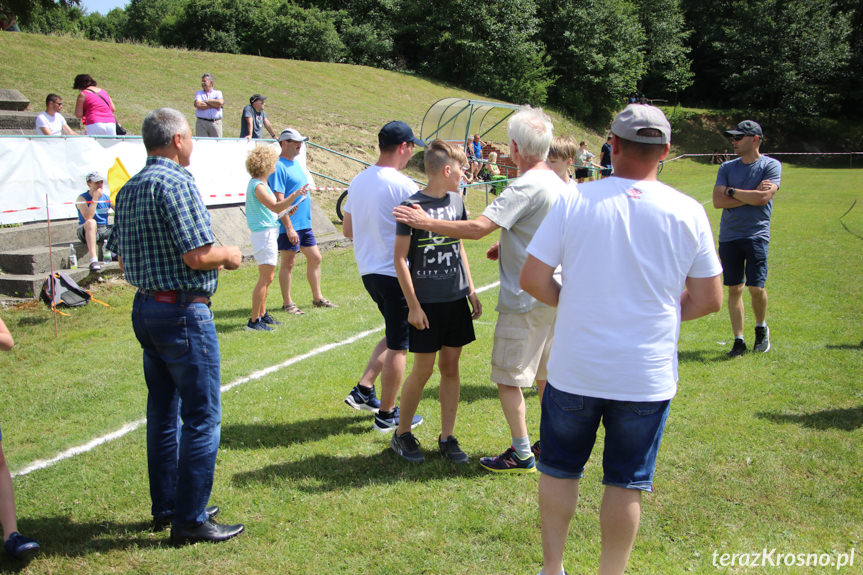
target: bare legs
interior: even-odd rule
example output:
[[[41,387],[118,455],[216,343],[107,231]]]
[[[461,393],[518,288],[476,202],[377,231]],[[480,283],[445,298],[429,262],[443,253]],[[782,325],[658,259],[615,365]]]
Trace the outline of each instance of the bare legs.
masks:
[[[606,485],[603,497],[600,515],[602,546],[599,574],[604,575],[618,575],[623,573],[629,558],[639,526],[641,509],[641,491]],[[577,506],[579,481],[575,479],[560,479],[542,473],[539,484],[539,503],[541,515],[543,551],[543,574],[556,575],[563,572],[563,553],[571,519]]]
[[[322,256],[317,246],[312,246],[308,247],[301,247],[300,250],[305,256],[307,261],[307,277],[311,290],[314,301],[319,301],[323,299],[321,288],[321,270]],[[279,279],[283,302],[283,306],[289,306],[293,303],[291,295],[292,273],[295,263],[297,252],[286,250],[280,251],[281,265],[279,272]]]
[[[258,266],[259,272],[259,279],[253,291],[251,318],[253,322],[263,316],[266,312],[266,303],[269,287],[273,281],[275,268],[276,267],[272,265],[263,264]]]
[[[733,334],[736,337],[743,337],[745,325],[745,311],[743,299],[744,288],[744,284],[740,284],[733,286],[729,286],[729,292],[728,305]],[[750,286],[748,288],[752,303],[756,324],[761,324],[765,322],[766,318],[768,299],[766,289],[762,287]]]

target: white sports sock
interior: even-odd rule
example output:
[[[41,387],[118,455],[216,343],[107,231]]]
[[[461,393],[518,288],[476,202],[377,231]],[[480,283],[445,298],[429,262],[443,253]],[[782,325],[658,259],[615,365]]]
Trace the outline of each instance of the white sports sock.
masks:
[[[517,455],[522,459],[526,458],[527,456],[531,455],[530,443],[529,436],[519,437],[520,438],[514,437],[512,439],[512,445],[515,450]]]

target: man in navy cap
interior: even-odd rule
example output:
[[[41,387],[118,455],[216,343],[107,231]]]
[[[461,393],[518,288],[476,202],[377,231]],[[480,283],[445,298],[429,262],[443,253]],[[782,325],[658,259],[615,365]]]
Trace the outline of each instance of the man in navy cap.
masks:
[[[352,179],[344,209],[343,235],[353,240],[355,260],[365,287],[385,319],[385,336],[374,348],[364,373],[345,400],[348,405],[356,409],[375,412],[374,428],[381,433],[390,432],[399,426],[399,417],[396,399],[404,375],[409,338],[408,307],[398,281],[394,263],[394,252],[396,223],[392,210],[418,191],[418,185],[407,176],[401,173],[414,153],[415,146],[425,147],[425,142],[415,137],[407,123],[392,120],[379,131],[379,160]],[[381,377],[382,395],[379,401],[376,396],[373,384],[379,373]],[[423,422],[422,416],[414,415],[411,428]]]
[[[739,157],[723,163],[719,169],[713,193],[713,206],[723,210],[720,225],[718,252],[723,266],[724,285],[729,287],[728,305],[734,338],[732,349],[728,353],[728,357],[738,357],[747,351],[744,335],[745,312],[743,303],[744,281],[749,290],[756,322],[753,350],[764,353],[771,348],[769,328],[766,323],[768,296],[765,288],[773,197],[781,183],[781,162],[760,154],[760,146],[763,141],[762,127],[750,119],[739,123],[736,128],[725,132]]]

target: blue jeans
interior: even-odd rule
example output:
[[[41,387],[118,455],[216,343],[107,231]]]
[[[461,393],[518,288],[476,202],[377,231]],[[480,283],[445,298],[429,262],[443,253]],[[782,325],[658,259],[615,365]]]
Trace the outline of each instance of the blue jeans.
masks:
[[[194,526],[206,520],[205,510],[210,497],[220,436],[221,415],[220,392],[220,352],[212,313],[206,303],[162,303],[154,301],[153,297],[139,292],[133,301],[132,322],[135,333],[143,349],[144,376],[148,389],[147,416],[147,440],[149,483],[154,517],[174,516],[174,526]]]

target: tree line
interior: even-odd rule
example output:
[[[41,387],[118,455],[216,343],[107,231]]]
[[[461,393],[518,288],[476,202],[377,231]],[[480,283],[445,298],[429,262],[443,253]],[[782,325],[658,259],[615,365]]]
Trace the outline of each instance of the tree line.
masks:
[[[23,31],[66,34],[101,41],[127,41],[208,51],[362,65],[425,75],[473,91],[511,102],[553,106],[588,124],[601,125],[633,94],[676,104],[738,109],[799,125],[817,117],[863,117],[863,4],[858,0],[471,0],[213,0],[131,0],[125,9],[115,9],[106,15],[84,13],[77,0],[0,0],[0,6],[15,11]]]

